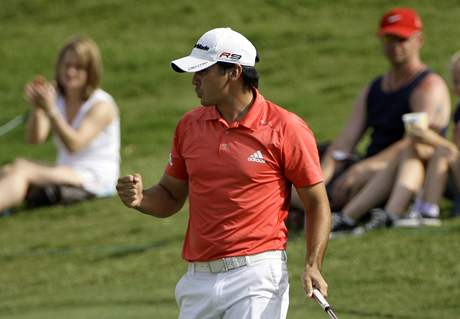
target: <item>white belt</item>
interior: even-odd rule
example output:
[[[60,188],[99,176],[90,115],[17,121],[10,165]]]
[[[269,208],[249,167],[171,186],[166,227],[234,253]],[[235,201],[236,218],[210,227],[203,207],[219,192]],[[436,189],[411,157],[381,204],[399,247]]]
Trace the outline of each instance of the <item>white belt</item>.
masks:
[[[287,261],[287,253],[283,250],[273,250],[253,255],[230,257],[226,257],[221,259],[204,262],[190,262],[189,265],[194,271],[199,272],[205,272],[216,273],[225,272],[237,268],[253,264],[253,263],[264,260],[273,259]]]

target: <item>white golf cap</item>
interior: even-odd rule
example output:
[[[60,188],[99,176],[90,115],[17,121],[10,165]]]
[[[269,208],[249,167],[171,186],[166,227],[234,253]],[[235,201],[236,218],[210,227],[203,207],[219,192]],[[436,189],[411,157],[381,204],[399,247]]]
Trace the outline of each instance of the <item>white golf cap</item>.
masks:
[[[245,66],[254,66],[256,62],[257,56],[256,50],[252,43],[241,34],[229,28],[217,28],[209,31],[200,37],[191,52],[190,55],[170,62],[172,67],[176,72],[197,72],[213,65],[218,62],[224,62],[238,64]]]

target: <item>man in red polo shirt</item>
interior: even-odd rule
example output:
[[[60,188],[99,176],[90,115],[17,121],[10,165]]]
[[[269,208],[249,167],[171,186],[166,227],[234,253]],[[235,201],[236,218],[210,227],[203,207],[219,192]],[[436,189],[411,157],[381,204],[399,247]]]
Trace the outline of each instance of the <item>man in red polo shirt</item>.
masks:
[[[307,254],[303,277],[304,290],[310,298],[314,286],[327,296],[327,285],[320,272],[329,235],[331,215],[325,190],[314,136],[306,124],[298,117],[264,98],[257,89],[259,77],[254,66],[258,59],[255,47],[245,37],[229,28],[219,28],[208,31],[200,38],[189,56],[171,62],[176,72],[194,72],[192,83],[202,105],[185,114],[177,125],[169,162],[159,183],[145,190],[139,173],[120,178],[117,188],[120,197],[126,206],[160,218],[171,216],[180,210],[189,196],[189,222],[183,246],[183,258],[189,262],[188,270],[176,286],[176,299],[180,307],[180,318],[210,319],[215,318],[286,318],[289,299],[289,288],[286,261],[287,230],[285,226],[292,183],[296,188],[307,212]]]

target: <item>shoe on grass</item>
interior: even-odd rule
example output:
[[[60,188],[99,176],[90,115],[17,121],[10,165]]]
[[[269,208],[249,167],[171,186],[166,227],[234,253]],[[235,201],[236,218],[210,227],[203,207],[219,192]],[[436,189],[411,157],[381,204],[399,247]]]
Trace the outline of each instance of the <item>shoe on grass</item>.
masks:
[[[433,226],[440,226],[441,222],[438,216],[428,215],[430,214],[424,214],[416,210],[410,210],[406,216],[395,221],[395,227],[408,227]]]
[[[358,235],[362,234],[362,233],[378,229],[384,228],[388,228],[393,227],[397,218],[394,214],[388,212],[383,209],[379,208],[375,208],[370,211],[370,219],[367,223],[362,226],[356,228],[353,232],[353,234]]]
[[[347,234],[352,232],[352,230],[356,228],[356,223],[349,217],[345,215],[341,212],[335,212],[331,214],[333,215],[332,216],[331,237],[335,237],[338,235],[342,235]]]

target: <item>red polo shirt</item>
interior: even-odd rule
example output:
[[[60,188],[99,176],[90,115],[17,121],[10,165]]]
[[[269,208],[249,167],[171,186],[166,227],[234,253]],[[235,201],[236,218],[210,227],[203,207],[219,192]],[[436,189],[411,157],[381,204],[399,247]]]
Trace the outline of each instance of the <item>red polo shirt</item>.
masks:
[[[185,114],[176,127],[170,161],[165,174],[188,181],[189,187],[189,223],[183,247],[183,258],[189,261],[206,261],[224,257],[254,254],[269,250],[280,250],[286,248],[287,232],[284,222],[286,218],[290,197],[291,183],[298,187],[303,187],[316,184],[322,181],[322,177],[316,143],[313,134],[304,121],[295,115],[267,100],[256,90],[256,98],[252,106],[242,120],[229,125],[222,117],[215,107],[199,107]]]

